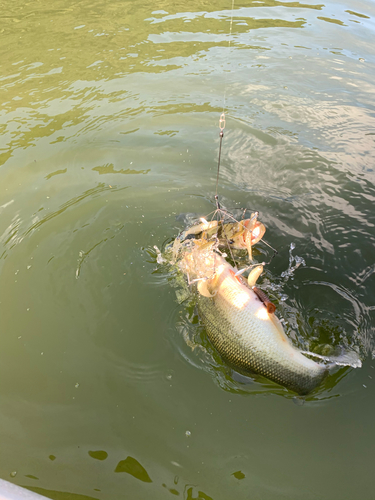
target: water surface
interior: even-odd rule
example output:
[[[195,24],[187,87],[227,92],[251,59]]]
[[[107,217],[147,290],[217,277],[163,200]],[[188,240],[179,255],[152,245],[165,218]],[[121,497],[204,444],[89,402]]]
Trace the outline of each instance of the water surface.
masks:
[[[54,499],[247,499],[363,500],[373,498],[374,430],[374,270],[375,59],[373,47],[375,10],[371,1],[285,2],[272,0],[235,3],[231,35],[231,2],[52,2],[14,2],[2,7],[0,35],[0,313],[1,323],[0,378],[0,476]],[[191,302],[178,303],[172,275],[157,265],[153,251],[178,234],[189,214],[205,215],[213,210],[219,137],[218,120],[224,108],[226,115],[219,193],[225,206],[258,209],[267,228],[266,241],[279,251],[263,277],[263,286],[277,303],[288,333],[301,348],[314,349],[328,345],[357,351],[363,363],[362,369],[340,368],[302,405],[293,403],[293,395],[269,382],[242,378],[229,370],[211,348]],[[284,274],[295,262],[289,252],[294,242],[293,256],[305,260],[292,274]],[[268,247],[260,246],[258,257],[271,254]]]

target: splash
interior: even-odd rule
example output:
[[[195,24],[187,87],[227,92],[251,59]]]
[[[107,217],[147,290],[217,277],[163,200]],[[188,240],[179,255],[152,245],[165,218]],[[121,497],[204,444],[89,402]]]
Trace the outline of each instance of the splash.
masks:
[[[156,253],[156,259],[157,263],[161,265],[162,264],[167,263],[167,260],[163,257],[161,252],[157,246],[155,244],[153,248],[154,248]]]
[[[287,270],[281,273],[281,277],[286,278],[285,282],[286,281],[293,276],[294,272],[302,265],[302,266],[306,266],[305,260],[301,257],[296,255],[295,257],[292,252],[295,248],[295,243],[292,242],[290,245],[289,254],[289,266]]]

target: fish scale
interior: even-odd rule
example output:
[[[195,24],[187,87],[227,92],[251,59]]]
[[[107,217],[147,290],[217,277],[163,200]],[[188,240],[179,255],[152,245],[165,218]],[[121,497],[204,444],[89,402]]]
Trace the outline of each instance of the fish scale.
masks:
[[[235,368],[243,372],[259,374],[302,395],[308,393],[320,384],[327,372],[327,367],[306,357],[293,345],[285,334],[278,318],[272,313],[270,314],[253,290],[241,282],[235,275],[235,269],[213,250],[200,255],[196,251],[194,255],[185,256],[180,267],[191,276],[205,276],[210,277],[197,285],[197,299],[199,314],[204,324],[209,338],[212,344],[226,362]],[[211,269],[216,269],[213,278]]]

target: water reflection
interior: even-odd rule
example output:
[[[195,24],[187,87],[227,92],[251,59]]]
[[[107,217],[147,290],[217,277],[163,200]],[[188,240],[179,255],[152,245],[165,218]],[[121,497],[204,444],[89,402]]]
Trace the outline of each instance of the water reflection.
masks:
[[[98,500],[97,498],[85,495],[69,492],[60,491],[47,489],[39,487],[27,486],[23,486],[24,488],[32,491],[39,494],[55,500]],[[214,500],[213,498],[197,488],[196,486],[192,486],[188,484],[184,487],[183,491],[179,491],[175,488],[168,488],[166,484],[163,483],[162,486],[170,493],[174,496],[178,496],[182,495],[183,500]],[[100,489],[94,488],[95,491],[101,491]]]
[[[214,500],[213,498],[202,491],[199,490],[195,492],[196,488],[192,486],[189,487],[185,487],[184,496],[184,500]]]
[[[108,454],[106,451],[102,450],[98,450],[96,451],[88,451],[89,456],[97,460],[98,460],[102,461],[107,459],[108,458]]]
[[[51,137],[51,143],[57,143],[101,127],[105,123],[116,120],[118,104],[123,107],[127,101],[138,100],[138,93],[127,90],[130,85],[122,79],[127,74],[151,72],[156,74],[180,70],[193,59],[197,62],[202,58],[206,60],[208,54],[219,62],[220,54],[211,54],[221,47],[226,53],[228,41],[228,26],[231,14],[222,0],[207,12],[179,12],[178,7],[166,6],[168,13],[151,16],[147,7],[139,5],[131,13],[136,29],[124,22],[123,6],[119,16],[101,15],[100,27],[90,7],[84,1],[78,11],[90,10],[90,16],[86,23],[76,27],[76,11],[64,9],[63,5],[47,15],[49,28],[44,34],[43,45],[33,43],[33,50],[25,54],[25,47],[35,34],[35,29],[22,29],[23,25],[28,26],[30,16],[36,15],[33,6],[23,6],[28,13],[16,20],[23,35],[12,39],[12,30],[5,28],[9,33],[7,41],[12,49],[5,52],[6,56],[4,63],[9,67],[9,73],[2,85],[8,96],[3,108],[7,111],[7,119],[1,124],[4,128],[2,136],[7,137],[7,152],[2,153],[3,162],[9,159],[17,148],[24,148],[35,143],[38,138]],[[325,5],[267,1],[257,3],[245,8],[236,8],[234,13],[233,46],[253,50],[257,55],[272,48],[268,45],[254,45],[254,30],[303,28],[308,19],[290,20],[289,10],[306,11],[322,10]],[[127,114],[125,108],[121,115],[128,118],[142,112],[144,108],[140,107]],[[85,59],[81,58],[76,49],[77,44],[85,49]],[[60,29],[55,29],[55,20],[49,16],[58,16]],[[15,14],[4,15],[6,25]],[[105,107],[105,112],[98,113],[98,102]],[[102,37],[99,51],[95,42],[97,37]],[[38,9],[41,23],[46,13]],[[215,71],[214,65],[210,63],[209,75]],[[35,60],[35,54],[40,54],[40,60]],[[120,6],[113,5],[115,13]],[[17,134],[13,132],[17,124]]]
[[[190,482],[184,482],[180,476],[175,474],[172,487],[165,483],[159,483],[155,488],[164,488],[170,493],[175,496],[180,496],[185,500],[213,500],[213,498],[200,490],[199,486],[191,484]],[[114,471],[116,473],[125,473],[130,475],[144,483],[151,483],[153,482],[144,467],[134,457],[128,456],[125,460],[121,460],[117,465]],[[48,489],[30,485],[21,486],[30,490],[55,500],[97,500],[93,497],[76,493]],[[87,451],[90,457],[102,462],[108,458],[108,453],[103,450],[97,450],[95,451]],[[245,479],[245,474],[239,471],[230,474],[239,480]],[[35,480],[40,480],[36,476],[28,474],[24,477]],[[93,488],[94,491],[101,491],[105,492],[106,490],[102,488]],[[99,478],[102,476],[99,473]],[[53,454],[52,457],[56,458]]]
[[[45,179],[48,180],[57,175],[65,174],[67,172],[67,168],[63,169],[61,169],[53,172],[45,176]]]
[[[180,493],[177,489],[173,488],[168,488],[168,486],[164,483],[161,485],[166,488],[170,493],[176,496],[179,496],[180,494]]]
[[[98,171],[99,175],[108,174],[146,174],[151,171],[149,170],[151,169],[144,170],[124,169],[116,170],[113,164],[105,164],[105,165],[92,168],[93,171]]]
[[[42,488],[38,487],[24,486],[23,487],[41,495],[43,495],[48,498],[51,498],[55,500],[99,500],[98,498],[71,492],[59,491]]]
[[[344,24],[345,23],[337,19],[330,18],[319,16],[318,15],[317,19],[330,23],[335,24],[342,26],[346,26],[348,25]]]
[[[120,461],[117,465],[114,472],[119,473],[126,473],[131,475],[137,479],[141,481],[151,483],[152,481],[144,467],[134,458],[129,456],[124,460]]]
[[[364,19],[370,19],[370,17],[366,15],[356,12],[349,10],[344,11],[346,12],[357,17]]]
[[[245,474],[240,471],[237,471],[231,474],[236,478],[236,479],[241,480],[245,478],[246,477]]]

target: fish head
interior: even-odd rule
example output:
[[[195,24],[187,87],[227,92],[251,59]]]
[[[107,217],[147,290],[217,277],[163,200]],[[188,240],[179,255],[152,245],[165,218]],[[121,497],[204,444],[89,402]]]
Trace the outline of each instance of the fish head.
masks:
[[[188,245],[186,245],[183,252],[181,252],[182,256],[178,264],[180,269],[192,279],[194,280],[211,278],[215,273],[215,267],[217,267],[217,259],[220,256],[214,251],[217,247],[219,243],[215,240],[190,240]]]

